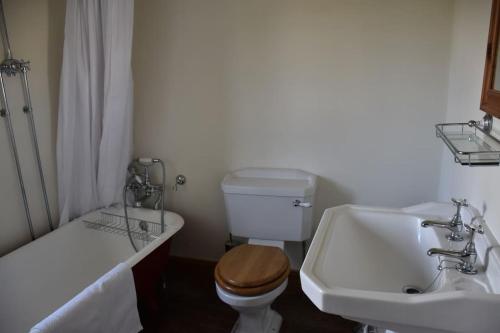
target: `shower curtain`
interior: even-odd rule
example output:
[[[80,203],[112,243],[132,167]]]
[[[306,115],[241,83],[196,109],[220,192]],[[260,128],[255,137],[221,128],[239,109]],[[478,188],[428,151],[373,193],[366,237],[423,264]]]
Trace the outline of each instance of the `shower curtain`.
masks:
[[[100,207],[104,207],[120,200],[125,180],[127,165],[131,157],[132,141],[132,125],[133,89],[131,66],[131,58],[133,27],[133,0],[67,0],[66,10],[65,33],[60,88],[57,145],[57,169],[60,224],[66,223],[73,218]]]

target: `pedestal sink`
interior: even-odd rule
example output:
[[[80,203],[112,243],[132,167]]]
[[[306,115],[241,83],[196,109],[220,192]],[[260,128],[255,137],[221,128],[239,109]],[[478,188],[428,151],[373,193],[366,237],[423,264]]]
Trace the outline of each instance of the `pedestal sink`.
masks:
[[[465,275],[453,269],[437,270],[440,258],[426,256],[429,248],[463,249],[465,242],[451,242],[445,239],[445,231],[420,226],[422,221],[429,218],[445,220],[453,215],[453,206],[445,204],[430,203],[401,209],[389,209],[346,205],[327,209],[324,213],[300,272],[302,290],[321,311],[342,316],[366,324],[400,333],[435,333],[440,332],[487,333],[500,332],[500,249],[486,226],[486,233],[476,238],[479,274]],[[443,266],[454,267],[454,263],[442,262]],[[463,216],[463,220],[467,223],[472,216]]]

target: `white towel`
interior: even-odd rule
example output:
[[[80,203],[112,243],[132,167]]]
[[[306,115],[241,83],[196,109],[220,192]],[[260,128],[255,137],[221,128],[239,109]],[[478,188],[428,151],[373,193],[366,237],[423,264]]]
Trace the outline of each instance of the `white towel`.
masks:
[[[126,264],[122,263],[114,268],[46,318],[31,328],[30,333],[65,333],[69,332],[76,333],[136,333],[142,330],[137,308],[136,294],[132,270]]]

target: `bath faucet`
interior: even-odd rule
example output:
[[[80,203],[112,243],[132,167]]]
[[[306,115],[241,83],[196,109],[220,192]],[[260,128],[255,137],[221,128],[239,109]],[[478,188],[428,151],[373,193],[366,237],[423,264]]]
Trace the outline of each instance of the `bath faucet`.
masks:
[[[155,163],[160,163],[160,159],[147,159],[143,158],[133,160],[128,167],[129,176],[126,183],[126,190],[133,192],[134,203],[134,207],[142,207],[143,202],[153,196],[156,196],[152,207],[156,210],[160,210],[161,201],[163,197],[164,183],[160,184],[152,184],[149,168]],[[142,173],[137,170],[142,168]]]
[[[455,215],[448,222],[438,221],[426,220],[421,223],[421,226],[425,228],[430,227],[444,228],[450,230],[450,233],[446,236],[448,240],[453,241],[462,241],[463,237],[461,233],[463,229],[463,223],[461,217],[461,208],[469,206],[466,199],[459,200],[452,198],[451,200],[457,208]]]
[[[134,202],[134,206],[138,208],[142,206],[142,202],[150,198],[154,195],[157,195],[153,205],[154,210],[160,210],[160,227],[161,233],[165,232],[165,183],[166,179],[165,172],[165,165],[163,161],[157,158],[136,158],[131,162],[127,168],[129,175],[123,188],[122,196],[124,211],[124,216],[127,229],[127,234],[131,244],[135,251],[138,252],[138,249],[134,242],[131,234],[131,230],[129,222],[127,204],[127,195],[128,191],[132,191]],[[148,168],[158,163],[161,167],[162,173],[162,183],[157,185],[152,184]],[[145,224],[139,226],[143,231],[147,231]],[[143,168],[143,173],[138,172],[138,168]]]
[[[481,225],[474,227],[476,226],[465,225],[466,230],[471,234],[469,240],[463,249],[459,251],[452,250],[448,250],[436,248],[432,248],[427,251],[427,255],[431,256],[436,255],[441,255],[446,257],[458,259],[460,262],[455,267],[459,272],[470,275],[477,274],[477,270],[475,267],[477,256],[477,252],[475,246],[474,237],[476,232],[481,234],[485,233]]]

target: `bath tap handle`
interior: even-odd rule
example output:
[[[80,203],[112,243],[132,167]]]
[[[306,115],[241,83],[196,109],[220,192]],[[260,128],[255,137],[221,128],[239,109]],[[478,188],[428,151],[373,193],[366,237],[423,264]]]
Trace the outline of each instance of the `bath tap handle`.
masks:
[[[140,157],[142,158],[138,158],[138,161],[139,163],[148,164],[153,162],[153,159],[151,158]]]
[[[469,205],[467,201],[467,199],[461,199],[451,198],[452,203],[459,208],[462,207],[468,207]]]
[[[294,207],[310,208],[312,207],[312,203],[308,202],[302,202],[299,200],[294,200],[293,203],[292,203]]]
[[[160,161],[160,159],[156,158],[145,157],[141,157],[136,159],[137,162],[143,165],[150,165],[154,163],[159,163]]]

